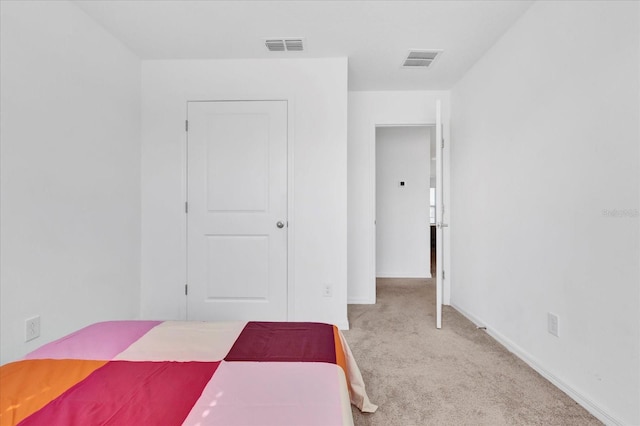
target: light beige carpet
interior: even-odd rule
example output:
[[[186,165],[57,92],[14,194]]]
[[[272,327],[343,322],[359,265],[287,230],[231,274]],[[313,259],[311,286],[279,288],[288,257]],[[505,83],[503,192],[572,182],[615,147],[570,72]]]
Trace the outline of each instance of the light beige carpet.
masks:
[[[380,406],[375,414],[363,414],[353,408],[355,425],[405,426],[420,425],[595,425],[602,424],[579,405],[452,308],[443,307],[443,329],[435,330],[435,285],[433,280],[400,279],[378,279],[376,305],[349,305],[350,330],[343,332],[361,369],[371,401]]]

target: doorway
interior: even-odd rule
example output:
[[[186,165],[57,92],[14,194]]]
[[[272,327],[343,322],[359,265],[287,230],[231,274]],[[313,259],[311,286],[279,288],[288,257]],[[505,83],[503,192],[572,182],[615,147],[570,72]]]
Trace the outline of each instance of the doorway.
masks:
[[[380,177],[382,185],[392,186],[392,190],[401,190],[409,184],[399,176],[408,172],[413,166],[396,168],[395,175],[387,176],[378,176],[378,168],[380,164],[380,158],[388,154],[383,145],[378,146],[378,136],[380,132],[385,132],[384,128],[422,128],[426,130],[428,137],[421,137],[421,143],[422,154],[420,161],[414,162],[406,159],[418,154],[411,154],[405,158],[405,162],[417,163],[418,176],[424,179],[426,174],[427,181],[422,180],[422,192],[423,196],[419,196],[421,204],[417,209],[424,211],[426,205],[426,218],[423,214],[420,220],[413,223],[418,223],[413,232],[421,238],[423,243],[427,240],[428,256],[422,251],[420,257],[428,270],[427,274],[417,276],[432,277],[435,285],[435,302],[436,308],[435,325],[438,329],[442,327],[442,306],[445,299],[444,270],[444,230],[448,225],[444,223],[444,196],[445,188],[443,176],[444,172],[444,143],[441,110],[441,103],[436,101],[436,124],[418,124],[376,125],[372,159],[373,181],[373,215],[374,219],[372,272],[374,295],[378,276],[406,276],[411,274],[396,271],[390,274],[384,270],[381,274],[377,265],[381,259],[379,247],[384,247],[384,241],[379,236],[378,227],[378,207],[381,206],[381,210],[392,208],[397,204],[390,203],[391,207],[384,201],[379,202],[378,177]],[[430,243],[435,233],[435,254]],[[407,247],[400,247],[399,252],[407,253]],[[397,212],[395,216],[402,219],[402,214]],[[434,253],[435,264],[431,258]],[[428,156],[423,156],[426,149]],[[400,162],[396,158],[392,162]],[[385,150],[378,152],[381,148]],[[401,246],[397,243],[395,247]]]
[[[371,212],[372,222],[370,234],[371,238],[369,272],[372,299],[374,304],[376,297],[377,271],[376,261],[377,253],[376,184],[376,164],[377,160],[376,147],[376,129],[386,127],[429,127],[432,142],[435,149],[435,219],[436,248],[435,301],[436,308],[435,325],[438,329],[442,327],[442,306],[449,303],[450,278],[447,274],[445,282],[445,263],[450,263],[449,256],[444,254],[449,251],[448,236],[449,232],[444,232],[448,225],[444,219],[450,214],[445,212],[445,197],[449,190],[448,183],[448,150],[445,149],[445,129],[443,122],[443,116],[442,101],[435,99],[435,122],[427,123],[372,123],[372,139],[370,161]],[[431,229],[430,221],[427,229]],[[431,158],[428,163],[432,164]]]
[[[409,278],[428,279],[432,278],[431,216],[435,225],[435,199],[431,202],[433,192],[430,187],[433,180],[435,190],[435,159],[430,159],[435,151],[432,147],[433,133],[434,126],[422,125],[411,126],[376,126],[376,188],[375,192],[376,206],[376,278]]]

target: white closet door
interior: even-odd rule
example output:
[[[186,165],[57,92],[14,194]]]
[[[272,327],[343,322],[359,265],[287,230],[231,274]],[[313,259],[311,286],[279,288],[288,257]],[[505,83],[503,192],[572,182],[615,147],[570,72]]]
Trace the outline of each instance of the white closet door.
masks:
[[[188,278],[187,315],[190,320],[287,320],[287,101],[221,101],[217,102],[188,102],[188,212],[187,216],[188,242],[187,267]]]

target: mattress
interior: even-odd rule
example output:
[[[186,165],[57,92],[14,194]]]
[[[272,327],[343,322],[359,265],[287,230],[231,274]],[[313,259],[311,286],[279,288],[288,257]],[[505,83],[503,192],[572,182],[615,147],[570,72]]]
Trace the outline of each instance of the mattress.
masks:
[[[0,367],[0,425],[202,425],[353,425],[350,403],[365,412],[374,412],[377,408],[368,398],[360,371],[341,332],[334,325],[305,322],[204,322],[182,321],[109,321],[91,325],[31,352],[23,359]]]

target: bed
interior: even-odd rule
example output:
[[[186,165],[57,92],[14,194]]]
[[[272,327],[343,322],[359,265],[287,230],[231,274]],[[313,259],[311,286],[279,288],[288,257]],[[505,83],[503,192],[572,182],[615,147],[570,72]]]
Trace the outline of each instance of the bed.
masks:
[[[364,412],[374,412],[377,407],[369,401],[361,374],[349,348],[340,331],[334,325],[305,322],[206,322],[184,321],[109,321],[91,325],[31,352],[23,359],[0,367],[0,425],[201,425],[323,425],[353,425],[350,402]]]

